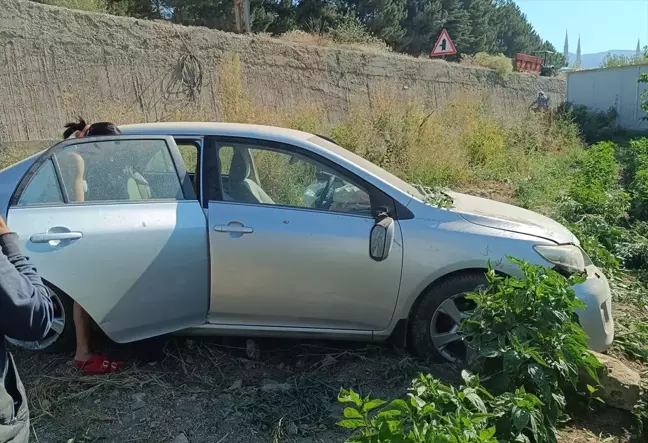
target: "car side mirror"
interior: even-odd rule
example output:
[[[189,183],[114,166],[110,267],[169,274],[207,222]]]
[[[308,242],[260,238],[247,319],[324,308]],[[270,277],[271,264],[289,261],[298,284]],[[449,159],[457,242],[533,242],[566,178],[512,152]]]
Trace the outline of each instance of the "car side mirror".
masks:
[[[369,252],[372,259],[376,261],[383,261],[389,256],[393,244],[395,228],[395,224],[393,219],[387,215],[383,215],[378,218],[376,223],[373,227],[370,234],[370,245]]]

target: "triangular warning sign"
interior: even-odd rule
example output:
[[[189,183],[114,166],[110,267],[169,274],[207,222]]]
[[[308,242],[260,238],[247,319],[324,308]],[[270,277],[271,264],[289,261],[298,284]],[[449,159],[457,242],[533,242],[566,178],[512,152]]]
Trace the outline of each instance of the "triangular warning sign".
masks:
[[[430,55],[435,56],[452,55],[457,53],[456,49],[447,31],[443,29],[434,46],[432,50]]]

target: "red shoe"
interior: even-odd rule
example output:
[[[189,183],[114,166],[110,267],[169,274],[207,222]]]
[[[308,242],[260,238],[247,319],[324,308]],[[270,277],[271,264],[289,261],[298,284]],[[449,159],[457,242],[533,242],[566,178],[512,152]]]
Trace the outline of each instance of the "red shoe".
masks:
[[[119,372],[123,369],[124,361],[112,360],[103,355],[93,354],[87,361],[73,360],[73,366],[79,368],[84,374],[102,374]]]

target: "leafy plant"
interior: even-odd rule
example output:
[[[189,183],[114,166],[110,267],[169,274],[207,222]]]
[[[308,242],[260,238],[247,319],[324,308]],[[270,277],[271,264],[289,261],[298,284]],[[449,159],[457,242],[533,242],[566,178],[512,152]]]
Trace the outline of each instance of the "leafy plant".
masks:
[[[559,105],[557,109],[557,115],[564,119],[570,120],[577,124],[581,131],[583,137],[587,143],[596,143],[600,141],[610,140],[626,132],[617,125],[616,121],[618,114],[615,108],[611,108],[604,112],[592,109],[584,105],[578,105],[568,102],[564,102]]]
[[[458,389],[444,384],[430,375],[421,375],[413,380],[406,399],[396,399],[388,403],[381,399],[362,398],[351,390],[342,390],[337,400],[350,405],[343,410],[345,419],[337,423],[343,427],[354,430],[354,435],[347,442],[388,443],[394,442],[492,443],[504,441],[536,442],[540,443],[550,441],[543,427],[542,403],[537,397],[520,389],[495,397],[488,392],[480,383],[479,377],[463,370],[462,377],[464,382]]]
[[[502,393],[517,387],[524,387],[526,391],[537,396],[543,404],[544,416],[544,425],[551,440],[555,439],[555,425],[565,410],[566,404],[564,389],[576,391],[579,374],[585,371],[596,381],[600,363],[588,350],[586,334],[575,320],[575,310],[584,308],[583,304],[576,296],[573,285],[583,282],[583,277],[576,275],[566,278],[554,270],[509,258],[515,264],[519,266],[524,277],[520,278],[497,275],[491,268],[487,273],[488,285],[476,293],[467,296],[478,304],[471,316],[462,323],[462,330],[474,351],[470,357],[471,364],[482,369],[489,379],[489,384]]]
[[[586,155],[577,160],[575,166],[578,171],[569,190],[569,196],[578,206],[572,213],[589,214],[599,214],[611,221],[616,221],[627,213],[629,199],[628,195],[621,191],[618,183],[619,169],[615,160],[616,144],[609,142],[601,142],[589,148]]]
[[[644,364],[648,364],[648,323],[641,321],[633,321],[625,331],[616,334],[615,339],[615,345],[619,346],[630,357],[639,361]]]

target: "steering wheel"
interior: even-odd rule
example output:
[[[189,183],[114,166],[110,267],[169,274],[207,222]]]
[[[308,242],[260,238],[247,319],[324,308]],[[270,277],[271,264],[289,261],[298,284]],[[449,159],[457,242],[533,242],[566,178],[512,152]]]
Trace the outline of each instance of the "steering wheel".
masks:
[[[320,194],[314,203],[314,207],[320,209],[326,209],[322,207],[326,200],[329,193],[334,183],[336,176],[322,171],[321,173],[329,176],[327,183],[324,188],[320,192]]]

